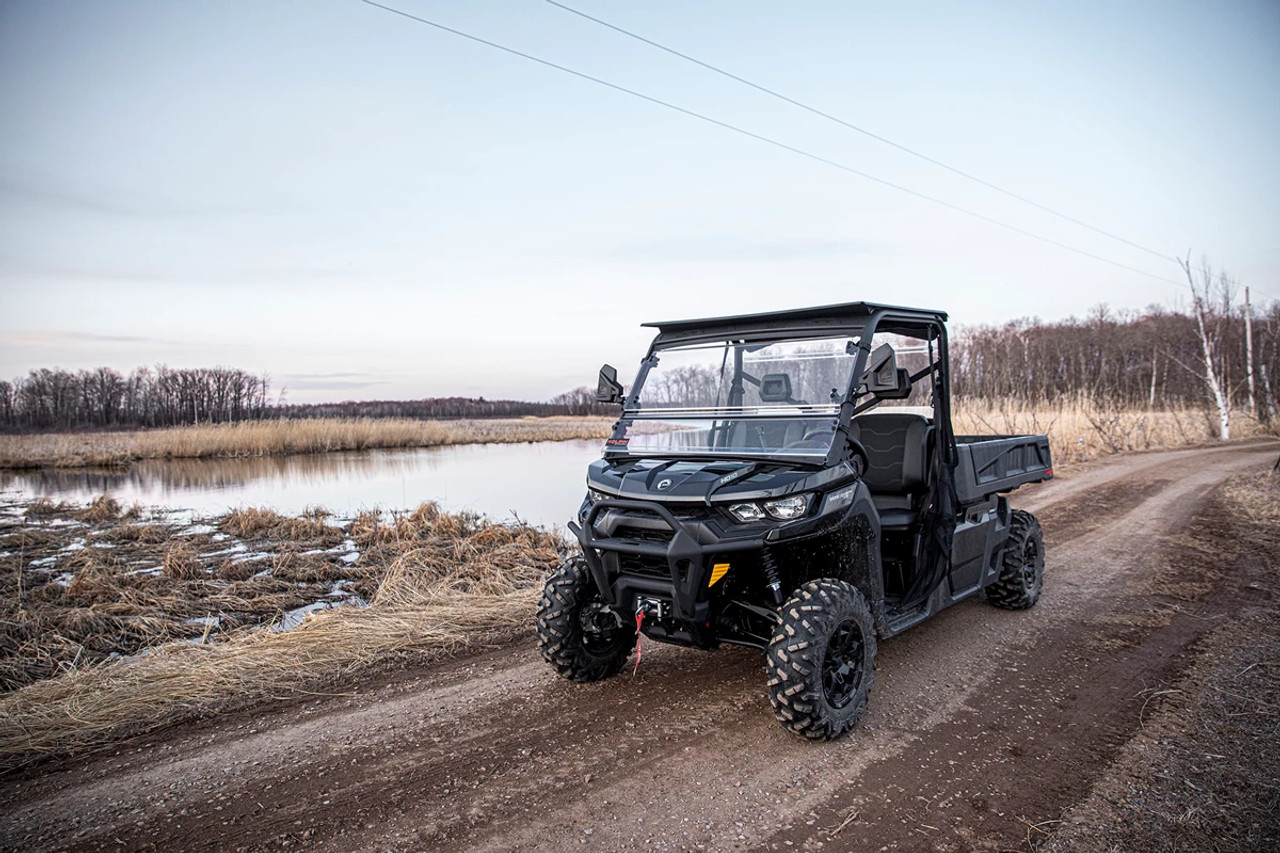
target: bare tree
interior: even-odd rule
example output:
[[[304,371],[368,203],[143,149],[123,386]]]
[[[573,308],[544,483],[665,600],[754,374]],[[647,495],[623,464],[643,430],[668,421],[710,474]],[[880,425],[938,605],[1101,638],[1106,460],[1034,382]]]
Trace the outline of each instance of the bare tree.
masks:
[[[1231,404],[1224,367],[1225,363],[1219,354],[1222,338],[1220,322],[1229,311],[1232,289],[1230,280],[1223,273],[1215,281],[1207,265],[1200,269],[1199,284],[1194,276],[1188,252],[1188,258],[1179,262],[1187,276],[1193,299],[1193,306],[1204,364],[1204,379],[1218,412],[1220,438],[1225,441],[1230,439],[1230,426]],[[1209,301],[1216,295],[1222,301],[1225,311],[1216,311]]]
[[[1244,288],[1244,309],[1246,349],[1246,364],[1250,417],[1257,418],[1257,408],[1254,375],[1254,369],[1252,323],[1252,316],[1249,287]]]

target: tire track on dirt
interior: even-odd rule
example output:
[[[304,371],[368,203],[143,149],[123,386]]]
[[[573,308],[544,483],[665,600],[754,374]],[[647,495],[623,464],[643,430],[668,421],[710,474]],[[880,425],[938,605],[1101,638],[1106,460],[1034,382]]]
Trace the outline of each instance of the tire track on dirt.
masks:
[[[0,840],[15,850],[192,849],[261,850],[303,846],[326,850],[533,849],[729,849],[753,846],[841,849],[878,838],[892,849],[983,847],[991,838],[1021,844],[1028,812],[1001,806],[1011,791],[1038,790],[1045,808],[1076,795],[1132,729],[1132,684],[1175,670],[1198,622],[1172,609],[1145,627],[1106,621],[1122,601],[1152,603],[1125,589],[1168,550],[1164,538],[1185,528],[1211,488],[1236,471],[1272,461],[1276,444],[1124,456],[1041,488],[1015,506],[1036,507],[1049,538],[1047,583],[1041,605],[1020,614],[997,611],[980,602],[962,604],[882,645],[876,684],[864,721],[848,738],[831,744],[807,744],[782,731],[769,711],[760,652],[734,648],[711,654],[649,645],[638,676],[581,686],[557,680],[542,664],[528,636],[496,651],[366,682],[360,694],[266,708],[138,739],[118,751],[17,773],[0,790]],[[926,837],[903,828],[917,802],[928,826],[950,788],[964,791],[961,821]],[[1045,791],[1032,783],[1061,769],[1062,785]],[[1140,648],[1142,655],[1116,655],[1116,648]],[[861,814],[833,837],[853,809]]]

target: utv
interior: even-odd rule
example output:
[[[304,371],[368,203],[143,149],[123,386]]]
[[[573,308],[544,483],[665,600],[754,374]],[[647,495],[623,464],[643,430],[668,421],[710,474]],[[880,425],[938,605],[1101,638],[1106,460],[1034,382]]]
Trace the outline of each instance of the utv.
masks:
[[[571,528],[581,544],[581,556],[569,560],[548,579],[535,621],[542,655],[563,677],[591,682],[618,674],[636,645],[638,631],[652,640],[707,650],[726,643],[765,649],[769,692],[775,714],[785,728],[816,741],[837,738],[857,722],[872,685],[877,639],[898,634],[958,601],[981,595],[1000,608],[1021,609],[1034,605],[1041,591],[1044,563],[1041,530],[1032,514],[1011,509],[1004,492],[1053,477],[1048,438],[953,435],[945,312],[853,303],[764,314],[646,324],[659,330],[626,395],[612,366],[600,370],[598,400],[623,406],[600,460],[589,465],[586,497]]]

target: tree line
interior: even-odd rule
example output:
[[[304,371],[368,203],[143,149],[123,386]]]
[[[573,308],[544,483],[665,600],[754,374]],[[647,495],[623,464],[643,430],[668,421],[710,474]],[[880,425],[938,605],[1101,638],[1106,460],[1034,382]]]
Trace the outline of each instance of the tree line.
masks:
[[[408,400],[349,401],[338,403],[304,404],[280,404],[270,410],[269,416],[281,418],[352,418],[476,419],[524,417],[617,415],[617,408],[595,403],[594,390],[583,387],[553,397],[550,401],[490,400],[483,398],[450,397]]]
[[[157,427],[196,423],[220,423],[264,417],[269,410],[269,377],[231,368],[174,369],[162,365],[154,368],[140,367],[125,375],[109,367],[75,371],[41,368],[11,382],[0,380],[0,427],[9,429],[42,430],[127,427]]]
[[[402,418],[447,419],[569,415],[578,416],[616,414],[616,407],[602,406],[594,401],[594,390],[583,387],[558,395],[547,402],[457,397],[313,404],[290,404],[272,400],[269,377],[231,368],[175,369],[164,366],[137,368],[126,375],[108,367],[76,371],[42,368],[12,381],[0,381],[0,429],[11,431],[142,428],[283,418]]]
[[[1113,408],[1164,410],[1191,406],[1245,413],[1265,422],[1274,420],[1277,413],[1276,378],[1280,370],[1280,303],[1274,302],[1262,310],[1240,303],[1231,289],[1214,284],[1195,292],[1195,303],[1188,314],[1153,306],[1141,312],[1117,312],[1100,305],[1084,317],[1048,323],[1026,319],[1000,325],[962,328],[951,341],[952,387],[956,395],[981,400],[1012,400],[1035,406],[1070,397]]]
[[[1194,303],[1186,313],[1153,305],[1140,312],[1113,311],[1102,304],[1084,317],[1052,322],[1026,318],[1001,325],[960,328],[951,339],[952,392],[969,400],[1012,401],[1035,407],[1068,399],[1110,409],[1157,410],[1202,406],[1218,414],[1224,439],[1232,413],[1243,413],[1265,423],[1277,423],[1280,406],[1280,301],[1258,309],[1242,299],[1232,280],[1203,271],[1197,282],[1189,263],[1186,268]],[[0,428],[11,431],[157,427],[274,418],[335,418],[339,417],[448,419],[541,416],[613,416],[618,408],[594,402],[594,388],[579,387],[544,402],[456,397],[291,405],[271,398],[269,377],[231,368],[175,369],[162,365],[138,368],[126,375],[108,367],[76,371],[42,368],[10,382],[0,380]]]

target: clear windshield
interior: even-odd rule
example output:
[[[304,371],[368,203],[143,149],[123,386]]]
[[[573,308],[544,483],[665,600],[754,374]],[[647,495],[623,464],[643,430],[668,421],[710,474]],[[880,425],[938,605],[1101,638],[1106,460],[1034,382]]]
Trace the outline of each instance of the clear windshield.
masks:
[[[848,391],[856,353],[856,336],[763,343],[725,342],[659,350],[656,362],[637,391],[639,405],[624,412],[622,441],[613,440],[610,447],[631,452],[655,452],[697,455],[776,455],[823,456],[831,446],[840,401]]]

